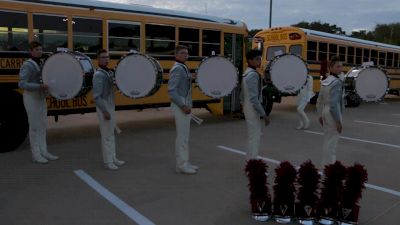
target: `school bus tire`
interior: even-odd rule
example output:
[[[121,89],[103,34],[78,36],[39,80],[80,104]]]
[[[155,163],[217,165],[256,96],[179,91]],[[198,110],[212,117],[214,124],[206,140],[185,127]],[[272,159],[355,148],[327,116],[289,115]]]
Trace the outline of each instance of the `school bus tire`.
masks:
[[[19,147],[23,143],[26,138],[29,128],[28,121],[25,109],[23,103],[22,95],[15,91],[11,90],[5,91],[0,91],[0,101],[3,106],[0,112],[0,136],[3,141],[0,144],[0,153],[12,151]]]

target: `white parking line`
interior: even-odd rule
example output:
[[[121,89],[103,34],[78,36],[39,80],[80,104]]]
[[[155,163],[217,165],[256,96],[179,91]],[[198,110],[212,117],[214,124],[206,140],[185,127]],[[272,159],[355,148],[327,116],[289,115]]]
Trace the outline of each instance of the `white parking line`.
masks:
[[[389,194],[399,197],[400,197],[400,192],[390,189],[374,185],[370,184],[368,184],[364,185],[368,188],[383,192]],[[217,146],[218,148],[234,153],[242,155],[243,155],[247,154],[245,152],[241,150],[235,149],[229,147],[223,146],[219,145],[221,146]],[[268,162],[278,165],[280,164],[280,161],[279,161],[272,159],[259,156],[257,157]]]
[[[359,123],[363,123],[367,124],[378,125],[392,127],[400,128],[400,127],[399,125],[395,125],[380,123],[365,121],[358,120],[354,120],[354,122]]]
[[[379,142],[372,141],[360,139],[348,137],[342,136],[339,137],[342,139],[356,141],[361,142],[373,144],[380,145],[384,146],[389,147],[400,149],[400,145],[391,144]],[[304,132],[313,134],[322,135],[324,134],[322,132],[318,132],[305,130]]]
[[[89,175],[82,170],[75,170],[74,173],[82,180],[93,189],[97,192],[103,197],[116,207],[131,219],[140,225],[155,225],[154,223],[142,215],[137,211],[108,190]]]

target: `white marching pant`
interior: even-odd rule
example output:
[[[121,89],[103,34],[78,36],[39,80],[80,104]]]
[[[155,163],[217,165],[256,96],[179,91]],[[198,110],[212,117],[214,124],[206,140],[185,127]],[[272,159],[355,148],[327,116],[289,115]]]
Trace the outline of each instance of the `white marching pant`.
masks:
[[[26,91],[24,91],[23,96],[23,101],[27,114],[29,126],[29,137],[31,148],[32,155],[34,158],[38,157],[42,154],[47,153],[46,130],[47,122],[47,105],[45,97],[41,96],[43,94]]]
[[[190,114],[186,114],[176,105],[177,104],[171,103],[171,108],[174,114],[175,120],[176,132],[175,149],[176,163],[176,167],[181,168],[186,167],[189,162],[189,143],[190,129],[190,125],[191,119]]]
[[[308,128],[310,122],[309,119],[304,111],[305,107],[307,106],[308,102],[307,98],[299,96],[297,110],[297,115],[298,113],[300,127],[304,128]]]
[[[244,101],[243,108],[243,109],[247,126],[247,131],[248,135],[247,140],[248,140],[247,147],[246,157],[248,160],[257,158],[258,154],[259,154],[260,142],[262,134],[262,122],[260,119],[260,115],[256,112],[251,103],[245,102]]]
[[[323,122],[323,130],[324,134],[323,139],[322,165],[324,168],[324,166],[335,162],[336,160],[336,148],[339,137],[339,134],[336,127],[336,123],[331,114],[329,107],[324,107],[322,114]]]
[[[101,146],[103,158],[103,160],[105,164],[114,162],[116,155],[115,133],[114,132],[116,126],[115,115],[115,107],[110,105],[106,104],[107,111],[109,112],[111,116],[111,120],[106,120],[105,121],[103,112],[97,107],[96,106],[96,110],[99,121],[101,137]]]

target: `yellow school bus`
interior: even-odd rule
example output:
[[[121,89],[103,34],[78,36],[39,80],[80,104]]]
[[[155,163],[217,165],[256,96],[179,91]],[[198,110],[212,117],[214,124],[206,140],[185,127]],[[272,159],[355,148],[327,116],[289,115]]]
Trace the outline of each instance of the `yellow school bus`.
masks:
[[[111,67],[115,66],[119,59],[133,49],[143,54],[150,55],[159,61],[163,69],[163,84],[154,95],[139,99],[130,99],[116,91],[116,110],[153,108],[169,106],[170,102],[167,92],[168,73],[174,62],[174,49],[176,45],[188,45],[190,57],[187,63],[192,74],[204,58],[210,56],[213,52],[217,55],[223,55],[232,59],[237,68],[242,72],[244,61],[245,41],[247,37],[247,27],[243,22],[211,16],[156,8],[140,5],[132,5],[112,3],[90,0],[86,1],[76,0],[1,0],[0,5],[0,99],[1,103],[0,118],[0,136],[3,141],[0,145],[0,152],[14,149],[25,139],[28,129],[27,117],[22,102],[21,91],[18,87],[20,65],[29,57],[28,46],[29,41],[37,40],[42,43],[45,53],[53,53],[60,47],[75,51],[79,51],[91,57],[96,66],[95,55],[96,51],[102,48],[109,49],[111,60]],[[95,112],[95,107],[91,90],[88,93],[70,100],[60,101],[51,97],[47,97],[48,109],[48,115],[55,116],[75,113]],[[205,107],[215,114],[220,114],[241,109],[238,103],[238,91],[234,91],[231,95],[222,99],[211,99],[204,95],[194,83],[193,97],[194,107]]]
[[[276,27],[258,32],[254,37],[252,43],[252,48],[263,48],[263,71],[269,61],[273,59],[275,52],[280,50],[286,53],[291,53],[300,55],[307,63],[310,74],[314,79],[314,91],[318,93],[320,88],[320,65],[322,61],[333,55],[338,55],[343,63],[345,69],[348,70],[353,67],[359,66],[364,62],[372,61],[377,65],[386,70],[390,81],[390,92],[399,95],[400,87],[400,46],[391,45],[375,42],[358,39],[345,36],[332,34],[294,27]]]

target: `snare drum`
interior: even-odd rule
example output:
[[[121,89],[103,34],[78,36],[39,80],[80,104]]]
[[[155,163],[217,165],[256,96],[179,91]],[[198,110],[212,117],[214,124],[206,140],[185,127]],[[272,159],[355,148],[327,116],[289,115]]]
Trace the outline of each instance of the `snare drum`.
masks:
[[[292,54],[284,54],[275,57],[268,65],[266,68],[265,74],[267,74],[265,78],[273,84],[280,92],[290,94],[294,94],[298,92],[305,84],[307,79],[308,73],[308,69],[306,64],[302,58],[296,55]]]
[[[49,94],[55,98],[61,100],[71,99],[77,96],[85,94],[89,91],[92,86],[92,80],[95,69],[89,57],[79,52],[59,52],[50,56],[44,63],[42,71],[42,81],[49,86]]]
[[[162,78],[163,70],[161,66],[158,61],[153,58],[149,56],[138,53],[131,53],[121,59],[118,63],[115,70],[115,82],[118,88],[122,94],[128,97],[133,99],[140,98],[152,95],[160,88],[162,83],[163,77]]]
[[[212,98],[217,99],[229,95],[232,91],[237,86],[238,82],[238,70],[230,60],[224,57],[220,56],[210,56],[212,57],[205,58],[200,64],[197,70],[197,74],[196,81],[201,91],[206,95]]]
[[[345,76],[345,86],[346,92],[354,92],[364,101],[369,102],[373,102],[382,100],[388,91],[389,85],[389,79],[384,71],[376,67],[370,67],[364,67],[354,68],[349,71]]]

